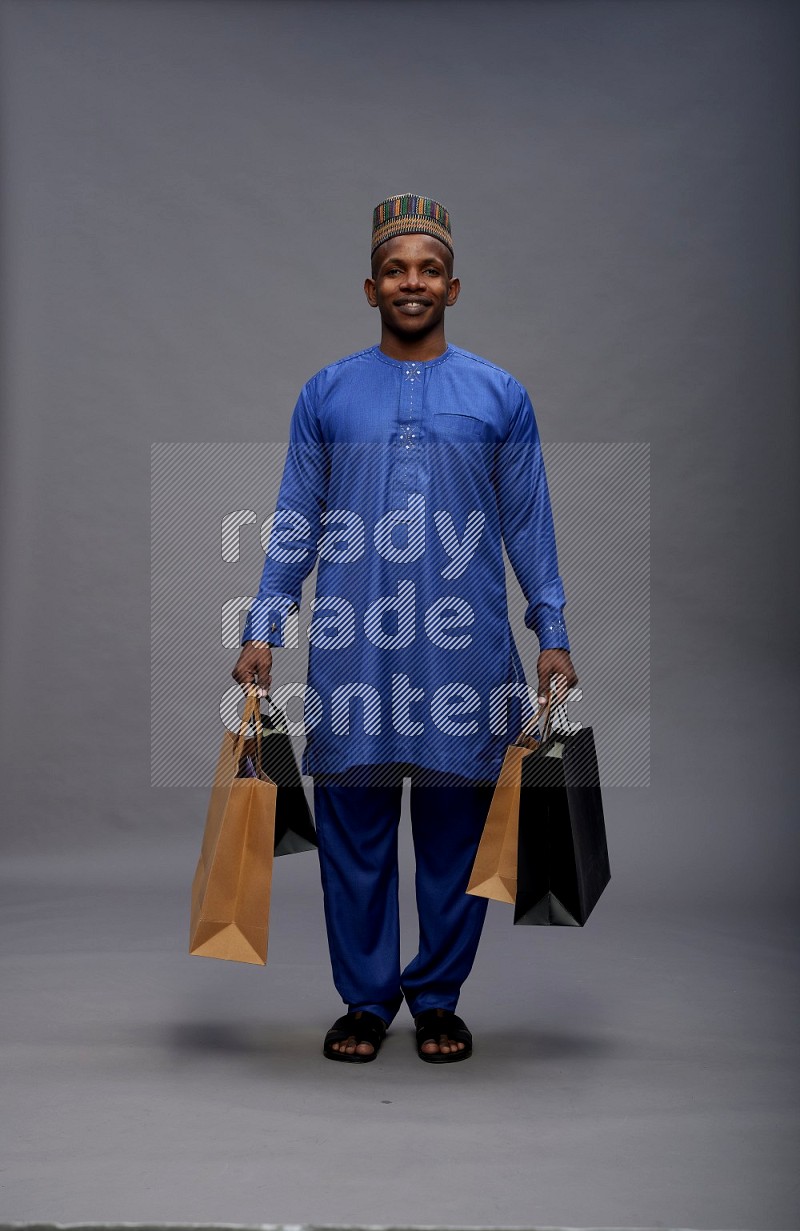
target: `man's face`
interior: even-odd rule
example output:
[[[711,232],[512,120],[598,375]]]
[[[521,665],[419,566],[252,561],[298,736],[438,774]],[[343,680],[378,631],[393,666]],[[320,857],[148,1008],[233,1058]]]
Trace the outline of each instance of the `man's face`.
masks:
[[[434,237],[423,234],[411,234],[398,236],[382,244],[375,253],[371,278],[366,279],[364,288],[369,304],[378,308],[384,326],[393,333],[409,338],[428,334],[441,323],[445,309],[455,303],[460,289],[459,280],[452,277],[452,256],[446,246]]]

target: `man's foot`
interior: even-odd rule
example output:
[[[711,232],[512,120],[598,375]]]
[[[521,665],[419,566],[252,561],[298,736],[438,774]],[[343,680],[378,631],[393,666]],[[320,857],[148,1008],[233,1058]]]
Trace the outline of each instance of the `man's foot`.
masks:
[[[472,1053],[472,1037],[464,1022],[451,1011],[442,1009],[425,1010],[415,1017],[417,1044],[417,1052],[420,1058],[431,1063],[441,1063],[457,1061],[468,1058]]]
[[[421,1045],[420,1050],[426,1054],[448,1054],[454,1051],[463,1051],[466,1046],[465,1042],[451,1039],[444,1030],[437,1039],[430,1039]],[[445,1016],[446,1011],[442,1009],[431,1010],[440,1019]],[[419,1022],[419,1016],[415,1021]]]
[[[325,1056],[331,1059],[359,1063],[364,1063],[374,1059],[385,1037],[387,1028],[386,1023],[376,1015],[366,1011],[357,1011],[346,1014],[336,1021],[326,1035],[323,1050]]]
[[[374,1053],[375,1049],[371,1043],[364,1041],[359,1041],[355,1034],[351,1034],[347,1039],[339,1042],[335,1041],[330,1044],[332,1050],[350,1055],[356,1055],[370,1056]],[[355,1020],[360,1020],[362,1016],[361,1010],[352,1015]]]

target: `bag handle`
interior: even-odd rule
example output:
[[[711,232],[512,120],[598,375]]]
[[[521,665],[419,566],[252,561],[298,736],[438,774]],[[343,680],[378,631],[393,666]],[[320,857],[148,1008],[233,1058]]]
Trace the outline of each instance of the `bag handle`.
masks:
[[[272,699],[268,692],[264,694],[263,699],[267,705],[267,717],[269,717],[274,731],[281,734],[288,734],[288,729],[286,725],[285,715],[277,706]],[[276,723],[273,719],[273,715],[277,716],[278,720]]]
[[[251,724],[255,727],[257,770],[260,770],[262,762],[262,750],[261,746],[262,734],[260,716],[260,699],[256,687],[251,687],[248,691],[239,731],[236,742],[233,763],[236,777],[238,773],[245,742],[247,738]]]
[[[537,746],[541,745],[549,736],[551,732],[552,705],[553,695],[551,690],[548,694],[546,701],[540,707],[536,714],[525,723],[515,743],[519,744],[526,738],[530,737],[535,727],[539,725],[540,718],[545,720],[541,729],[541,736]]]

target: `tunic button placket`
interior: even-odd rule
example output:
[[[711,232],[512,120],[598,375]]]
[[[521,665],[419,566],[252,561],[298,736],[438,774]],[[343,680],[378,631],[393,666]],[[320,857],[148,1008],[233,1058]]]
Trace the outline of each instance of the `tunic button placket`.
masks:
[[[417,477],[416,454],[419,447],[419,422],[421,415],[424,372],[420,364],[409,362],[403,367],[400,393],[397,442],[393,471],[393,487],[395,495],[400,498],[417,489]]]

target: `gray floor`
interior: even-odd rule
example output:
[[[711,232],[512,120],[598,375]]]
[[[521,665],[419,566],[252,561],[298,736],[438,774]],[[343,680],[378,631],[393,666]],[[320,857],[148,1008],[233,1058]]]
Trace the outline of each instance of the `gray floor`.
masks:
[[[760,913],[650,911],[610,890],[585,929],[512,929],[509,909],[493,904],[478,962],[460,1006],[476,1036],[475,1056],[466,1064],[440,1068],[421,1064],[414,1054],[408,1015],[399,1018],[375,1064],[362,1067],[334,1064],[320,1056],[321,1034],[340,1009],[329,983],[314,855],[291,857],[277,864],[270,957],[266,970],[188,957],[186,950],[187,898],[195,845],[177,840],[152,870],[131,846],[86,858],[8,860],[1,887],[3,1069],[0,1220],[90,1221],[790,1228],[798,1226],[796,1045],[798,1019],[795,933],[789,922]]]

